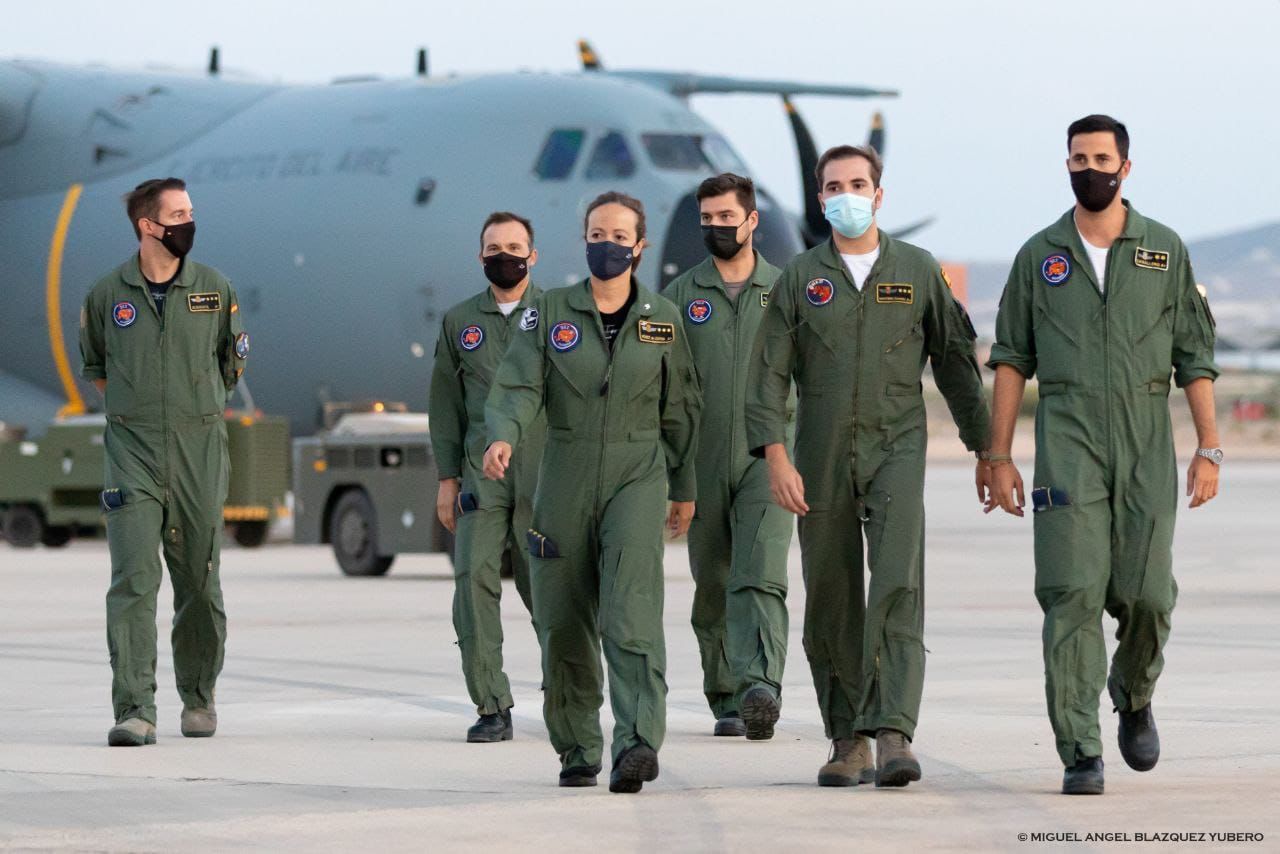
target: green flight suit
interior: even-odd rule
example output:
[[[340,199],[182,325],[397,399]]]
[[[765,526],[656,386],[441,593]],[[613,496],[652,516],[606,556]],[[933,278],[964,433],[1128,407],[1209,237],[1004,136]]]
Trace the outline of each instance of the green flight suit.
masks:
[[[741,695],[754,686],[766,686],[780,698],[787,643],[787,559],[793,528],[792,516],[771,500],[766,462],[749,454],[743,413],[752,346],[779,271],[756,252],[754,272],[736,300],[729,297],[715,262],[710,257],[671,282],[663,294],[679,307],[704,398],[696,463],[698,506],[688,536],[690,562],[695,584],[691,620],[701,654],[705,695],[716,718],[740,710]]]
[[[1069,767],[1079,758],[1102,756],[1097,700],[1108,675],[1101,619],[1104,609],[1120,623],[1108,689],[1118,710],[1137,710],[1150,702],[1161,667],[1176,595],[1171,550],[1177,499],[1177,473],[1168,404],[1171,374],[1179,388],[1200,377],[1216,378],[1213,323],[1207,304],[1197,291],[1186,248],[1172,230],[1129,209],[1124,232],[1109,250],[1103,290],[1080,240],[1071,211],[1026,242],[1017,254],[1002,298],[989,366],[1010,365],[1027,377],[1039,376],[1034,484],[1057,492],[1053,506],[1034,513],[1035,591],[1045,616],[1043,634],[1048,709],[1060,758]]]
[[[163,549],[174,592],[172,643],[177,689],[186,708],[213,706],[215,683],[223,663],[226,623],[219,577],[219,558],[229,467],[223,412],[227,397],[242,373],[250,342],[243,331],[234,290],[217,270],[185,260],[159,314],[135,256],[93,285],[81,313],[80,346],[84,379],[106,379],[105,487],[122,491],[123,505],[105,514],[112,570],[106,601],[108,646],[113,673],[112,693],[116,721],[136,716],[155,724],[156,602],[163,575],[158,552]]]
[[[548,435],[535,494],[533,529],[547,540],[530,537],[534,613],[542,644],[544,715],[550,738],[565,768],[600,764],[603,744],[598,715],[602,700],[601,645],[608,667],[614,725],[612,759],[641,742],[659,750],[665,734],[665,645],[663,631],[663,532],[667,501],[690,501],[695,499],[694,459],[701,399],[696,375],[676,306],[633,281],[637,295],[610,353],[589,281],[543,293],[536,302],[538,325],[517,335],[495,377],[485,414],[489,442],[502,440],[518,448],[538,412],[545,406]]]
[[[859,292],[831,241],[798,256],[782,271],[755,343],[746,410],[748,446],[759,456],[767,444],[785,442],[788,387],[794,377],[799,397],[794,461],[803,479],[808,512],[798,522],[807,595],[803,635],[828,738],[845,738],[886,728],[914,737],[923,685],[924,535],[923,489],[927,427],[921,377],[927,361],[968,449],[986,447],[989,417],[973,347],[975,335],[964,308],[954,299],[940,266],[927,252],[881,232],[878,258]],[[864,535],[871,583],[864,599],[863,560]]]
[[[459,505],[455,538],[453,618],[468,691],[480,714],[494,714],[513,706],[509,680],[503,669],[501,609],[501,567],[504,553],[510,553],[517,590],[527,610],[533,614],[524,538],[532,517],[532,498],[545,436],[545,419],[537,418],[530,426],[515,457],[515,465],[504,481],[485,480],[482,472],[485,443],[484,407],[493,377],[523,316],[541,291],[530,284],[512,314],[504,317],[490,288],[456,305],[445,315],[436,347],[429,406],[431,434],[439,478],[461,478],[461,497],[474,497],[476,509],[465,511]]]

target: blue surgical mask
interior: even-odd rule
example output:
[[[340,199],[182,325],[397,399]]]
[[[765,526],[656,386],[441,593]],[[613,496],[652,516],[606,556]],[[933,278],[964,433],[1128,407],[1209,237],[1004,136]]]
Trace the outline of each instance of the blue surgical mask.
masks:
[[[874,219],[873,198],[849,193],[843,193],[827,198],[824,202],[824,213],[827,220],[835,230],[845,237],[850,239],[860,237],[868,230]]]

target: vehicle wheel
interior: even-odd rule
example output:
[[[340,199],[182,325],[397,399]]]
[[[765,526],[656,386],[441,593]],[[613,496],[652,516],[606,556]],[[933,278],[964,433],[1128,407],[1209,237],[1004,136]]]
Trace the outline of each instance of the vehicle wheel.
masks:
[[[258,548],[266,542],[269,527],[269,523],[265,521],[243,521],[234,524],[232,534],[236,543],[245,548]]]
[[[4,531],[5,537],[15,548],[30,548],[39,543],[44,535],[45,528],[42,516],[36,508],[30,505],[15,505],[10,508],[4,518]]]
[[[70,541],[72,537],[72,530],[68,527],[59,526],[55,527],[47,527],[44,532],[41,538],[41,543],[47,547],[56,548],[65,547]]]
[[[366,494],[362,490],[354,489],[343,494],[335,504],[331,513],[329,529],[334,553],[342,572],[349,576],[379,576],[386,574],[394,559],[394,555],[385,556],[376,554],[377,526],[374,509]]]

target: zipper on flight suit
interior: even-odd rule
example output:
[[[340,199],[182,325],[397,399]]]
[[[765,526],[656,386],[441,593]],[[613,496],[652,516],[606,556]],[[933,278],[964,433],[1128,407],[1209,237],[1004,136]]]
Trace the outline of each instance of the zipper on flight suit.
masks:
[[[1099,289],[1102,297],[1102,307],[1104,326],[1104,375],[1105,387],[1104,392],[1106,420],[1107,463],[1110,474],[1114,477],[1114,465],[1115,467],[1113,432],[1111,366],[1110,349],[1110,324],[1108,280],[1118,238],[1109,249]]]
[[[144,277],[143,292],[157,318],[160,330],[160,340],[159,355],[161,376],[162,438],[164,452],[163,459],[164,469],[162,490],[164,505],[167,512],[169,501],[169,480],[171,469],[170,426],[167,403],[167,365],[168,357],[166,343],[166,324],[164,315],[157,307]],[[169,283],[170,290],[175,286],[176,278]],[[167,300],[172,293],[166,293]],[[172,539],[173,529],[170,533]]]

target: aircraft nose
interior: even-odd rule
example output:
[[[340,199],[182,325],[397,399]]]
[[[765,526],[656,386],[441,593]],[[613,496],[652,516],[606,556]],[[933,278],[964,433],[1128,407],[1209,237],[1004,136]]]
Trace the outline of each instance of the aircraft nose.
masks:
[[[664,241],[659,286],[663,290],[675,278],[706,258],[708,254],[702,240],[699,209],[695,191],[691,191],[681,198],[674,208]],[[792,215],[782,209],[769,194],[757,185],[757,202],[760,212],[760,220],[754,235],[754,247],[771,263],[780,268],[804,248],[799,228]]]

